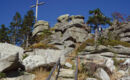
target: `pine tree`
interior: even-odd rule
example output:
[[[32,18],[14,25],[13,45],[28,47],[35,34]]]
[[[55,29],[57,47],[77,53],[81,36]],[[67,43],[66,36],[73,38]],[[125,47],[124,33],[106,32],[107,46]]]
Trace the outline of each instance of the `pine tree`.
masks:
[[[97,42],[98,38],[98,31],[99,25],[103,25],[110,24],[111,26],[110,18],[107,17],[103,15],[103,14],[100,10],[99,8],[98,8],[94,10],[90,10],[89,13],[89,14],[93,16],[89,16],[89,18],[87,22],[87,24],[88,24],[95,29],[95,44]]]
[[[23,22],[22,20],[22,25],[20,33],[23,34],[22,37],[23,46],[28,47],[29,45],[30,39],[31,41],[31,36],[32,30],[34,23],[35,19],[33,10],[29,10],[25,16],[24,17]]]
[[[22,19],[20,13],[18,12],[17,11],[13,18],[13,21],[11,22],[9,28],[10,26],[10,40],[12,44],[18,44],[20,39],[19,34],[20,36],[19,31],[21,24]]]
[[[0,42],[9,42],[8,31],[9,29],[7,27],[6,28],[4,24],[2,24],[0,30]]]

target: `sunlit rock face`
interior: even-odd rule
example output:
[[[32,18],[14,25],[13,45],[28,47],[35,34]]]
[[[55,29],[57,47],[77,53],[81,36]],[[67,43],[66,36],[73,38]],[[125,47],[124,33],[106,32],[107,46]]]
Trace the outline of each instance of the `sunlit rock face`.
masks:
[[[38,22],[34,24],[34,28],[32,33],[33,35],[33,36],[38,35],[42,34],[40,33],[43,32],[43,30],[45,30],[49,29],[49,23],[46,21],[39,20]]]
[[[107,29],[106,28],[105,32],[102,34],[106,36],[105,37],[109,36],[107,35],[111,33],[112,34],[114,35],[110,36],[114,38],[119,38],[120,42],[121,41],[129,42],[130,44],[130,22],[124,23],[122,23],[122,24],[115,20],[113,23],[114,24]]]
[[[84,17],[80,15],[74,15],[70,16],[67,14],[63,15],[62,15],[58,17],[57,22],[54,27],[55,31],[55,32],[52,36],[52,38],[51,43],[54,44],[62,44],[67,47],[73,46],[74,48],[74,44],[80,42],[82,42],[88,39],[89,29],[87,25],[86,25],[84,21]]]

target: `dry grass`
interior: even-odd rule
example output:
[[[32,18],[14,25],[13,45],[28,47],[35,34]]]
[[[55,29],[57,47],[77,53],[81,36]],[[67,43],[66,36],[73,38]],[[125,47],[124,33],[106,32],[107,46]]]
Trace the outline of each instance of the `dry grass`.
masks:
[[[47,76],[48,78],[49,72],[49,71],[43,69],[43,68],[39,68],[32,72],[32,73],[36,75],[34,76],[36,76],[34,80],[46,80]]]
[[[106,46],[109,45],[114,46],[121,45],[126,47],[130,47],[130,43],[125,42],[117,40],[110,40],[102,39],[98,41],[101,42],[99,43]]]
[[[78,53],[79,52],[83,51],[86,46],[89,45],[94,45],[94,39],[88,39],[82,43],[81,44],[78,49]]]
[[[116,71],[113,73],[114,74],[110,76],[111,80],[116,80],[122,77],[124,75]]]
[[[86,74],[84,73],[79,73],[78,76],[78,80],[85,80],[86,76]]]
[[[35,48],[44,49],[50,48],[51,49],[59,49],[53,45],[45,43],[40,42],[38,43],[33,44],[30,48],[34,48],[33,49]]]

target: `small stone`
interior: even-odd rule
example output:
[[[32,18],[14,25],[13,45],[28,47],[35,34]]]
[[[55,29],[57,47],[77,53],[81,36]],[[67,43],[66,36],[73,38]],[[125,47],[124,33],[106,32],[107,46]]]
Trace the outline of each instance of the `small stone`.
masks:
[[[66,62],[65,65],[66,67],[71,68],[72,68],[72,65],[68,62]]]
[[[95,78],[86,78],[86,80],[98,80]]]

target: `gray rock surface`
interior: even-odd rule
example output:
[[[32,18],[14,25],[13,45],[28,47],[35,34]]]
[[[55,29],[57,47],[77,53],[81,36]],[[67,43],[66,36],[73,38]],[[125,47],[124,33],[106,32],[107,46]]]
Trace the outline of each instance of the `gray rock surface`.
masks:
[[[114,65],[114,61],[112,59],[108,58],[107,59],[105,63],[106,67],[108,67],[111,72],[113,72],[117,69],[116,68]]]
[[[63,15],[58,18],[58,23],[56,23],[55,27],[54,25],[55,32],[52,36],[52,41],[49,43],[53,44],[60,43],[64,43],[63,45],[67,46],[67,47],[74,43],[78,42],[82,42],[86,40],[87,38],[88,40],[88,34],[89,30],[86,28],[88,28],[86,24],[84,22],[84,17],[79,15],[76,15],[70,16],[67,14],[65,15]],[[92,37],[90,34],[89,38]],[[70,42],[71,41],[73,42]]]
[[[17,77],[5,78],[0,79],[1,80],[34,80],[35,76],[34,74],[27,74],[25,75],[19,76]]]
[[[95,78],[86,78],[86,80],[98,80]]]
[[[129,47],[125,47],[120,45],[112,47],[108,47],[109,50],[113,52],[115,52],[119,54],[125,54],[123,55],[127,54],[125,55],[130,55],[130,48]]]
[[[66,67],[71,68],[72,68],[72,64],[71,64],[68,62],[66,62],[65,65]]]
[[[65,14],[60,16],[57,18],[58,23],[59,22],[65,22],[69,21],[69,14]]]
[[[86,29],[81,28],[72,27],[68,29],[67,29],[65,33],[63,35],[63,40],[61,41],[64,41],[69,38],[71,37],[77,41],[75,42],[82,42],[86,40],[87,38],[87,36],[88,32],[84,30]]]
[[[0,43],[0,72],[5,71],[11,70],[19,67],[20,64],[22,59],[22,55],[24,50],[21,48],[17,46],[11,45],[13,44],[4,43]]]
[[[68,69],[60,69],[59,77],[66,78],[74,78],[74,70]]]
[[[96,72],[95,76],[102,80],[110,80],[110,78],[106,71],[105,72],[102,68],[98,68]]]
[[[119,79],[117,80],[130,80],[130,76],[125,76]]]
[[[45,30],[49,29],[49,23],[46,21],[39,20],[38,22],[34,24],[34,29],[32,34],[34,35],[32,36],[36,35],[40,35],[43,30]]]
[[[78,15],[73,15],[69,18],[71,19],[73,23],[82,23],[83,25],[84,21],[84,16]]]
[[[26,69],[26,70],[30,70],[29,71],[41,66],[51,65],[52,63],[52,66],[54,62],[55,64],[61,56],[61,64],[63,64],[65,60],[64,53],[65,55],[65,51],[63,50],[59,50],[45,49],[47,50],[41,49],[35,49],[33,52],[25,53],[30,55],[22,61],[24,62],[22,62]]]
[[[117,21],[114,21],[112,27],[111,25],[108,29],[107,28],[103,34],[105,37],[109,37],[107,35],[111,33],[111,36],[109,36],[113,39],[117,39],[118,37],[120,41],[130,42],[130,22],[125,23],[121,24]]]

